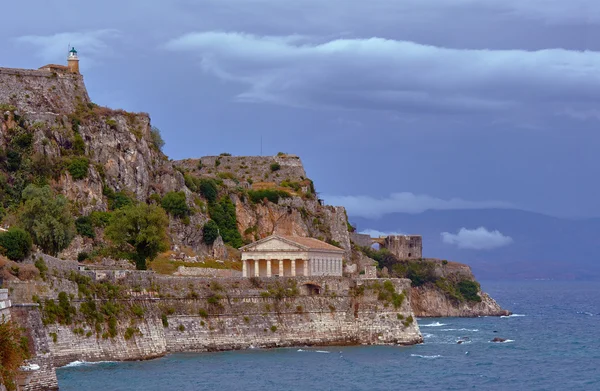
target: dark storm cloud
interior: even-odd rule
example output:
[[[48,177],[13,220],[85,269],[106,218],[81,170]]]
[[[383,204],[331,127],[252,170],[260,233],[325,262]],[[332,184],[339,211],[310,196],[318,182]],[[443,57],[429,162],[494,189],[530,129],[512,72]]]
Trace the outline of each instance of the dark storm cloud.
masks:
[[[65,47],[70,43],[78,47],[90,96],[99,104],[152,113],[153,123],[162,129],[167,142],[166,153],[176,158],[228,152],[242,154],[259,153],[257,141],[264,135],[266,154],[284,150],[300,154],[311,176],[328,201],[343,203],[358,214],[372,216],[398,211],[512,206],[561,215],[600,215],[597,155],[599,108],[600,1],[583,0],[242,0],[102,1],[58,0],[30,6],[24,2],[9,2],[2,7],[7,15],[28,15],[26,24],[22,18],[6,18],[0,26],[2,66],[29,67],[65,62]]]
[[[184,35],[166,44],[169,50],[188,52],[198,56],[205,71],[225,80],[237,82],[247,86],[247,90],[238,96],[240,100],[273,103],[304,107],[360,108],[378,110],[394,110],[412,112],[464,113],[469,112],[518,110],[525,105],[547,111],[545,104],[588,102],[600,98],[600,53],[552,49],[536,51],[450,49],[382,38],[321,40],[300,36],[259,36],[240,33],[198,32]]]

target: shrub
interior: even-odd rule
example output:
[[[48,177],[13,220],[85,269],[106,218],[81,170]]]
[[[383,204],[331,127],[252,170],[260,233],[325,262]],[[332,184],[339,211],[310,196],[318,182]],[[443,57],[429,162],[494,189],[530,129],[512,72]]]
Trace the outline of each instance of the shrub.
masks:
[[[219,228],[217,224],[213,220],[209,220],[203,227],[203,239],[204,243],[208,245],[212,245],[214,242],[219,236]]]
[[[128,206],[133,205],[134,203],[133,199],[123,192],[122,191],[116,192],[109,187],[105,185],[103,189],[103,194],[107,197],[109,209],[116,210]]]
[[[163,326],[163,327],[167,327],[169,326],[168,319],[166,314],[162,314],[161,317],[162,322]]]
[[[139,334],[140,334],[140,330],[136,327],[128,327],[125,332],[124,335],[124,339],[127,340],[131,339],[134,335]]]
[[[81,216],[75,220],[75,224],[77,233],[84,237],[95,238],[95,232],[93,227],[92,220],[90,216]]]
[[[185,326],[182,324],[181,323],[178,327],[178,330],[181,332],[185,331]]]
[[[225,157],[232,156],[231,153],[222,153],[218,156],[223,157]]]
[[[261,202],[265,199],[273,203],[277,204],[281,198],[289,198],[292,196],[288,192],[281,190],[264,189],[262,190],[252,190],[248,191],[248,195],[250,199],[253,203],[257,203]]]
[[[73,153],[76,155],[84,155],[85,153],[85,143],[82,137],[79,133],[76,133],[73,140],[72,147]]]
[[[482,301],[481,297],[478,294],[480,287],[478,283],[474,281],[470,280],[463,280],[458,283],[458,289],[464,298],[469,301],[480,302]]]
[[[143,307],[139,305],[136,304],[132,306],[132,313],[136,316],[142,318],[145,313],[145,311]]]
[[[39,270],[41,278],[44,279],[45,279],[47,274],[48,268],[43,258],[42,257],[38,257],[34,264],[34,266]]]
[[[151,129],[150,133],[152,141],[152,145],[154,146],[157,151],[161,151],[165,144],[165,142],[162,137],[161,134],[161,130],[154,126]]]
[[[82,262],[89,258],[89,254],[87,252],[81,251],[83,252],[79,252],[77,256],[77,260],[78,262]]]
[[[98,211],[92,211],[89,216],[93,227],[106,227],[108,224],[110,220],[111,214],[110,212]]]
[[[273,172],[277,171],[281,169],[281,167],[279,163],[273,163],[270,165],[270,169],[272,173]]]
[[[228,196],[224,196],[217,202],[213,202],[209,203],[209,212],[211,219],[217,224],[221,236],[224,242],[236,248],[243,246],[243,241],[240,233],[237,227],[236,207]]]
[[[161,206],[170,214],[175,217],[182,218],[190,214],[190,210],[186,202],[185,192],[181,191],[179,192],[168,192],[163,198],[161,202]]]
[[[218,194],[218,190],[217,185],[215,181],[211,179],[201,179],[199,186],[200,193],[210,202],[216,201]]]
[[[208,317],[208,313],[205,309],[201,308],[198,312],[199,312],[199,316],[203,318],[207,318]]]
[[[68,166],[68,170],[73,178],[73,179],[78,180],[86,178],[88,174],[89,168],[89,159],[82,157],[76,157],[78,158],[73,158],[70,162]]]
[[[20,228],[15,227],[11,227],[8,231],[0,233],[0,246],[3,253],[5,255],[10,259],[14,261],[21,261],[28,256],[31,251],[32,245],[32,239],[28,232]]]
[[[273,325],[270,327],[271,332],[275,333],[277,330],[277,326]]]

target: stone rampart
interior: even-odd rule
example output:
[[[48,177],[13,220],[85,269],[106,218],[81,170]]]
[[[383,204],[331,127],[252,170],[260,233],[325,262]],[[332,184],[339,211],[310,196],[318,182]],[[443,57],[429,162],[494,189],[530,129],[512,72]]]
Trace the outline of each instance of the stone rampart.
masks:
[[[241,272],[236,270],[226,269],[205,268],[197,267],[191,267],[179,266],[177,270],[174,274],[178,276],[186,276],[209,277],[241,277]]]
[[[354,232],[349,233],[350,239],[351,243],[352,242],[358,246],[363,247],[370,247],[373,243],[373,241],[370,235],[366,234],[362,234]]]
[[[90,100],[81,75],[66,73],[56,73],[45,70],[35,70],[4,68],[0,68],[0,104],[11,105],[27,113],[43,113],[66,114],[73,112],[79,102],[87,104]]]

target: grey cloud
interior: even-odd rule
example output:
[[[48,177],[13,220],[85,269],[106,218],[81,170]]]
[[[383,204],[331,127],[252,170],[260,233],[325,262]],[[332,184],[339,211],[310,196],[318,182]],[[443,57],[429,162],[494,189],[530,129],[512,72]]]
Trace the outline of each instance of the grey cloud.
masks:
[[[474,229],[469,229],[462,227],[457,234],[446,232],[441,233],[442,239],[444,243],[454,245],[461,249],[488,250],[506,246],[513,242],[512,238],[504,235],[497,230],[491,231],[487,230],[485,227],[481,227]]]
[[[15,41],[20,44],[26,44],[34,46],[38,50],[33,53],[46,62],[64,62],[68,45],[86,49],[80,54],[87,60],[82,63],[83,66],[91,65],[96,57],[110,55],[112,52],[109,42],[114,40],[120,36],[119,30],[110,29],[101,29],[97,30],[80,32],[63,32],[46,35],[27,35],[16,38]]]
[[[203,70],[219,78],[245,85],[247,90],[237,96],[242,101],[267,102],[299,107],[328,107],[419,112],[453,113],[518,111],[525,106],[530,110],[537,107],[541,111],[560,102],[585,103],[600,98],[600,53],[552,49],[536,51],[512,50],[466,50],[446,48],[381,38],[324,40],[302,36],[263,36],[234,32],[196,32],[183,35],[168,42],[165,47],[169,50],[197,55]]]
[[[400,212],[409,213],[419,213],[429,210],[475,209],[492,208],[510,208],[511,204],[500,201],[469,201],[456,198],[445,200],[425,195],[418,195],[407,192],[392,194],[386,198],[378,198],[370,196],[322,196],[329,203],[335,205],[341,205],[346,207],[349,215],[353,216],[369,218],[377,218],[387,214]]]

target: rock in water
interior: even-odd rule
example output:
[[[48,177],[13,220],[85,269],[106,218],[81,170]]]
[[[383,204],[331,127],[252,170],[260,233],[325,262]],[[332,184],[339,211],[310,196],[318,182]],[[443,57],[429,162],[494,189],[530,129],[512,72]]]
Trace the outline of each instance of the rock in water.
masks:
[[[498,337],[495,337],[491,342],[499,343],[507,341],[506,340],[506,339]]]

